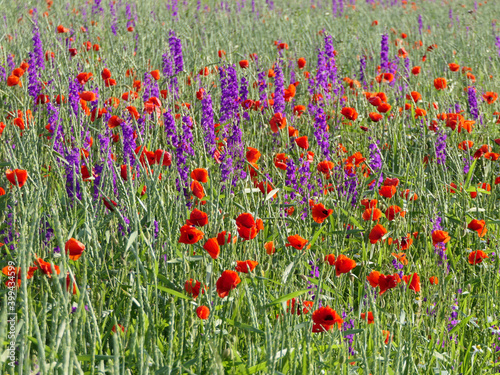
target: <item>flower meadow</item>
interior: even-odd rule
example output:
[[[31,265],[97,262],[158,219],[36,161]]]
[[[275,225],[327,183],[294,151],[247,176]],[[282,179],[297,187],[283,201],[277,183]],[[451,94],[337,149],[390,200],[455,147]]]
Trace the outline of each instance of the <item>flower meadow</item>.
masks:
[[[500,372],[500,266],[499,249],[500,203],[500,24],[494,19],[497,1],[322,0],[150,1],[55,1],[3,2],[2,9],[0,51],[0,274],[0,367],[4,374],[489,374]]]

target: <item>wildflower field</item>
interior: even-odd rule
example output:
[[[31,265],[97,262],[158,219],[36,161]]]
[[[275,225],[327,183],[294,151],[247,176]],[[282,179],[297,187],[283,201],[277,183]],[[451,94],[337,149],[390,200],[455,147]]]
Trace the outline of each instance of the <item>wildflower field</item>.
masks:
[[[500,230],[500,30],[498,1],[322,0],[149,1],[3,1],[0,10],[0,262],[0,370],[6,374],[491,374],[500,372]]]

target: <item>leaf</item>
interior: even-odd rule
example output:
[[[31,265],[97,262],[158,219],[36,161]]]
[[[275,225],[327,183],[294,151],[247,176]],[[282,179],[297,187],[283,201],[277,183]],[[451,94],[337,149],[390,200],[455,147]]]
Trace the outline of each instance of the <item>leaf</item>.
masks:
[[[309,289],[306,289],[302,290],[296,291],[280,297],[276,299],[270,303],[265,306],[268,307],[284,302],[301,295],[306,293],[310,291]]]
[[[322,226],[319,230],[316,231],[310,243],[310,246],[313,246],[326,226]]]
[[[172,289],[167,288],[160,285],[157,285],[156,288],[167,293],[178,297],[186,300],[190,300],[191,299],[187,296],[179,292]]]
[[[457,331],[465,326],[468,322],[468,321],[474,317],[475,316],[471,315],[464,319],[456,326],[452,329],[449,333],[450,336]]]
[[[363,329],[348,329],[350,330],[343,331],[342,334],[344,337],[349,335],[353,335],[363,332]]]
[[[265,200],[267,201],[271,199],[272,197],[281,189],[277,188],[273,190],[266,195],[266,199]]]
[[[130,236],[127,242],[126,249],[125,247],[125,252],[127,252],[132,245],[136,239],[138,234],[137,231],[134,231]]]

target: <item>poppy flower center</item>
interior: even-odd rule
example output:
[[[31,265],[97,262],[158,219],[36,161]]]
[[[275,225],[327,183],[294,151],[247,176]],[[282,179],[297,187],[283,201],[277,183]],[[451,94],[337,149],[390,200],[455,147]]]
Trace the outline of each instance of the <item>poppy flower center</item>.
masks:
[[[331,315],[326,315],[325,317],[325,321],[333,321],[334,319],[335,318]]]

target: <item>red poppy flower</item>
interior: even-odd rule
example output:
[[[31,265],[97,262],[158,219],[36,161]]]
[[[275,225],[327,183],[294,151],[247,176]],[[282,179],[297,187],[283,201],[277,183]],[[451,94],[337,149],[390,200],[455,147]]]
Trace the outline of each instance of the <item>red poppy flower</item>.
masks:
[[[202,186],[199,182],[195,180],[194,182],[193,180],[190,187],[193,194],[195,196],[199,199],[203,199],[205,195],[204,190]]]
[[[202,168],[196,168],[198,169],[194,169],[191,173],[191,178],[196,181],[200,182],[205,183],[208,181],[208,172],[206,169]]]
[[[439,243],[447,243],[452,238],[447,234],[449,233],[441,230],[436,230],[432,232],[432,238],[434,246]]]
[[[387,233],[387,229],[385,229],[382,225],[378,224],[370,231],[369,238],[371,244],[375,244],[376,243]]]
[[[48,276],[50,278],[53,273],[54,269],[56,273],[58,276],[60,273],[60,267],[55,265],[52,267],[51,263],[47,262],[40,258],[39,258],[35,261],[35,265],[37,265],[41,272]]]
[[[320,204],[313,204],[312,207],[312,214],[313,220],[317,223],[321,224],[322,223],[333,213],[333,209],[326,209],[322,203],[318,203]]]
[[[379,194],[384,197],[389,199],[393,197],[396,192],[396,186],[392,185],[387,185],[389,186],[382,186],[379,190]]]
[[[230,291],[236,288],[241,281],[239,277],[237,272],[230,270],[226,270],[220,276],[216,283],[217,293],[220,298],[224,298],[228,295]]]
[[[376,207],[378,202],[376,199],[370,200],[366,198],[363,198],[360,203],[366,208],[364,209],[372,208]]]
[[[438,277],[436,276],[431,276],[429,279],[430,284],[434,285],[438,285],[439,281]]]
[[[438,90],[443,90],[447,88],[447,82],[445,78],[436,78],[434,81],[434,87]]]
[[[71,238],[66,242],[65,246],[65,250],[68,255],[68,251],[69,253],[69,257],[70,259],[75,261],[79,259],[83,253],[85,249],[85,245],[77,240],[73,238]]]
[[[378,286],[379,284],[379,279],[381,275],[382,274],[378,271],[373,270],[367,277],[367,279],[372,287],[374,288]]]
[[[250,240],[256,237],[259,231],[263,229],[263,223],[261,219],[255,220],[252,214],[248,213],[244,213],[237,216],[236,223],[238,228],[238,232],[239,236],[245,240]]]
[[[227,233],[226,231],[221,231],[217,236],[217,241],[219,245],[220,246],[224,246],[225,244],[229,244],[231,241],[231,238],[233,238],[233,240],[232,242],[235,243],[237,239],[237,237],[236,236],[232,236],[231,233]]]
[[[391,289],[396,287],[400,280],[399,276],[397,274],[391,275],[385,275],[381,274],[378,281],[380,282],[378,284],[380,289],[379,294],[380,295],[384,294],[387,290]]]
[[[467,228],[469,229],[477,232],[480,238],[484,237],[487,232],[487,229],[484,220],[478,220],[474,219],[468,224]]]
[[[217,238],[211,238],[206,241],[206,242],[203,247],[208,253],[212,259],[217,259],[220,253],[220,249],[219,244]]]
[[[264,247],[266,251],[266,254],[270,255],[274,254],[276,250],[273,241],[269,241],[264,244]]]
[[[181,234],[178,242],[181,243],[188,244],[192,244],[196,243],[203,238],[204,234],[203,232],[190,225],[185,225],[180,228],[180,230]]]
[[[250,260],[245,260],[247,261],[237,261],[237,265],[235,269],[237,272],[248,273],[249,271],[253,271],[258,264],[258,262]]]
[[[307,150],[309,147],[308,138],[307,136],[303,136],[295,139],[295,143],[301,148],[305,150]]]
[[[272,131],[274,133],[278,133],[280,128],[281,129],[285,128],[287,121],[285,117],[280,113],[275,113],[269,123]]]
[[[209,319],[208,318],[210,314],[210,310],[207,306],[203,305],[201,306],[199,306],[196,310],[197,317],[203,320]]]
[[[363,320],[367,320],[368,324],[373,324],[374,322],[374,317],[372,312],[370,311],[367,313],[369,314],[361,313],[361,319]]]
[[[303,69],[306,65],[306,60],[303,58],[299,58],[297,61],[297,66],[298,64],[299,69]]]
[[[28,175],[26,170],[16,169],[13,170],[7,169],[7,171],[5,172],[7,180],[12,184],[19,187],[20,188],[26,183]]]
[[[410,236],[410,234],[406,234],[408,235],[404,237],[401,237],[401,239],[396,239],[395,242],[396,243],[399,250],[406,251],[412,245],[413,241],[413,240]]]
[[[458,64],[454,63],[448,63],[450,71],[455,72],[459,70],[460,68],[460,66]]]
[[[417,75],[420,74],[421,70],[421,67],[420,66],[416,66],[414,67],[413,67],[411,71],[413,75]]]
[[[335,265],[335,260],[336,258],[334,254],[329,254],[325,256],[324,261],[329,263],[330,267],[331,266]]]
[[[342,274],[348,273],[353,269],[355,268],[357,264],[354,260],[349,258],[342,254],[340,254],[336,260],[335,264],[336,272],[336,276],[338,277]]]
[[[196,280],[193,280],[192,278],[186,281],[184,286],[186,293],[191,294],[194,300],[195,299],[200,295],[200,290],[204,295],[205,291],[205,288],[201,289],[201,282]]]
[[[248,68],[249,67],[249,63],[248,60],[242,60],[239,62],[239,66],[244,69]]]
[[[345,107],[341,110],[341,114],[351,121],[355,121],[357,119],[358,115],[358,114],[354,108],[346,107]]]
[[[257,163],[257,162],[261,156],[261,155],[260,151],[256,149],[251,147],[247,147],[246,158],[249,163]]]
[[[489,258],[487,254],[483,251],[481,250],[477,250],[479,251],[474,251],[470,253],[468,258],[468,262],[472,265],[480,264],[483,260],[484,259]]]
[[[332,326],[337,323],[338,329],[342,329],[341,328],[343,320],[336,312],[336,311],[332,309],[328,306],[322,307],[313,312],[312,318],[313,322],[324,327],[328,326]]]
[[[420,279],[418,274],[416,273],[412,274],[414,275],[404,275],[403,278],[404,281],[407,285],[409,282],[409,289],[414,291],[416,293],[420,292],[421,288],[420,283]]]
[[[332,161],[326,160],[318,163],[317,168],[318,171],[326,175],[326,178],[329,178],[330,172],[330,171],[334,169],[335,165]]]
[[[303,250],[308,241],[297,234],[292,236],[287,237],[287,240],[290,242],[285,245],[287,247],[291,246],[298,250]]]
[[[498,94],[495,92],[485,92],[483,95],[484,100],[489,104],[493,104],[498,98]]]
[[[370,112],[369,115],[369,116],[372,122],[377,122],[383,119],[383,115],[382,115],[379,113],[374,112]]]
[[[369,208],[365,210],[362,216],[363,220],[368,221],[368,220],[377,221],[382,217],[382,211],[377,208],[372,208],[374,209]]]
[[[190,218],[186,222],[186,224],[195,226],[202,227],[208,224],[208,214],[195,208],[190,214]]]

